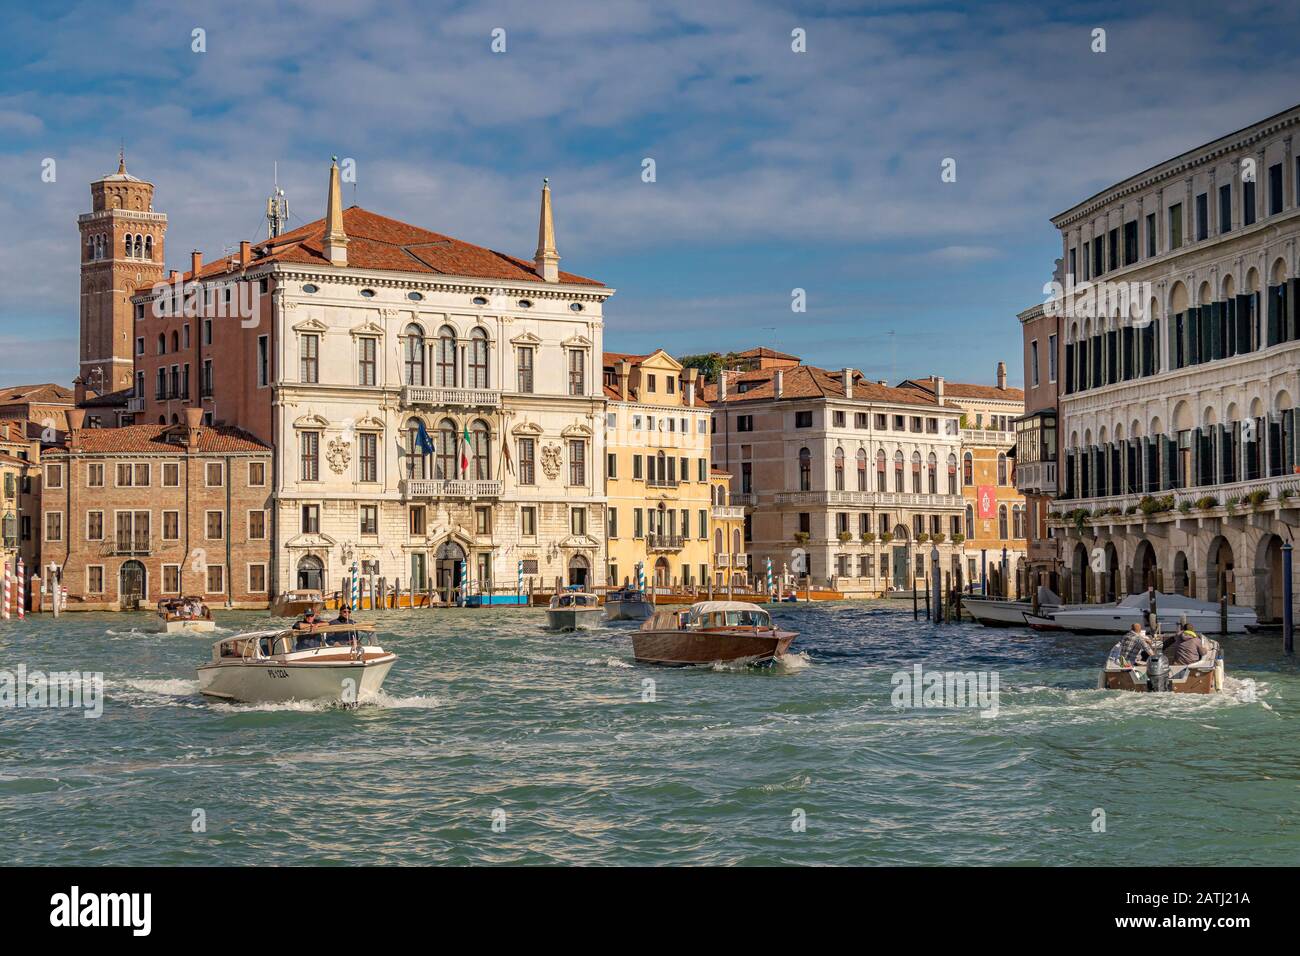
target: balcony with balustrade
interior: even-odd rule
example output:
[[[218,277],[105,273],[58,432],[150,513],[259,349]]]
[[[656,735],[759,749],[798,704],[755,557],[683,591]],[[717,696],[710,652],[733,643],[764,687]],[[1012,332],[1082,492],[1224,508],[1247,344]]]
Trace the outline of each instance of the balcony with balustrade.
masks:
[[[1019,463],[1015,469],[1016,488],[1023,494],[1054,496],[1057,490],[1057,461],[1040,461]]]
[[[848,491],[821,490],[817,491],[792,491],[780,492],[775,495],[775,503],[780,504],[825,507],[838,506],[849,506],[895,508],[964,509],[964,501],[960,494],[947,494],[912,492]]]
[[[685,537],[680,535],[651,533],[646,536],[647,547],[649,551],[657,551],[661,552],[670,551],[681,551],[685,544]]]
[[[711,509],[711,515],[714,520],[743,520],[745,512],[744,505],[729,504],[727,505],[713,505]]]
[[[402,388],[401,402],[405,407],[445,408],[481,408],[494,409],[500,407],[502,393],[498,390],[470,388],[453,388],[407,385]]]
[[[501,497],[503,491],[503,483],[500,479],[489,480],[403,479],[399,485],[404,501],[448,498],[464,500],[484,499]]]

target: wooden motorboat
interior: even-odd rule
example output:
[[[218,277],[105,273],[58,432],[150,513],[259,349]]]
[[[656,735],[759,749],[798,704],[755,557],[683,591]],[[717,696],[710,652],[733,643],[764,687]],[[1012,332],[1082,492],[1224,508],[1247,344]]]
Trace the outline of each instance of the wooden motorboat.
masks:
[[[605,616],[607,620],[646,620],[653,612],[653,606],[646,598],[645,593],[638,589],[628,587],[608,591],[605,596]]]
[[[600,606],[598,596],[592,593],[579,591],[564,591],[553,595],[547,610],[548,628],[557,631],[569,631],[597,627],[604,612]]]
[[[331,701],[353,706],[378,692],[397,657],[373,642],[374,625],[354,622],[301,628],[284,628],[246,633],[222,639],[213,645],[211,661],[197,667],[199,690],[205,696],[223,700],[248,703],[275,703],[291,701]]]
[[[1201,636],[1206,651],[1199,661],[1191,664],[1171,664],[1160,650],[1146,662],[1132,663],[1121,660],[1120,654],[1121,642],[1117,642],[1111,650],[1098,681],[1098,689],[1144,692],[1164,692],[1206,694],[1218,692],[1223,689],[1225,675],[1223,655],[1219,642]]]
[[[300,589],[283,592],[276,597],[271,606],[271,613],[273,617],[298,617],[305,613],[310,607],[319,615],[325,610],[325,602],[322,592],[316,590]]]
[[[659,609],[633,636],[634,656],[638,662],[680,666],[735,662],[763,663],[784,656],[797,633],[776,629],[767,610],[746,602],[724,601],[697,602],[688,609],[675,608]]]
[[[201,633],[215,631],[215,625],[210,610],[201,598],[193,596],[178,598],[164,598],[158,602],[157,615],[161,628],[165,633],[180,633],[184,632]]]

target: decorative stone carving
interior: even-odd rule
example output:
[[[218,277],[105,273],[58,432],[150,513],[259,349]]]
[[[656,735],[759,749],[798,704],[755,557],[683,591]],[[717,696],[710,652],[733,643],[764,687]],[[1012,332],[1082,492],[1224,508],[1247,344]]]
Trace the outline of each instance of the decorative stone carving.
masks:
[[[547,478],[553,480],[559,476],[562,464],[561,459],[561,448],[554,443],[545,445],[542,449],[542,469]]]
[[[351,456],[350,443],[337,438],[332,439],[329,443],[326,457],[332,471],[337,474],[342,474],[349,464]]]

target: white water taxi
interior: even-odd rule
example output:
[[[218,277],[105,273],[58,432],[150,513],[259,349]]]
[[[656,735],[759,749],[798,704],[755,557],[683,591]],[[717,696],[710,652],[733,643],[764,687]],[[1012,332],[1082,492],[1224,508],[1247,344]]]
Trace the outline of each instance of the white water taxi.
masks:
[[[162,630],[166,633],[204,633],[214,631],[216,626],[210,610],[200,597],[185,597],[183,598],[164,598],[158,602],[157,615]]]
[[[597,595],[588,592],[574,591],[563,591],[552,597],[547,610],[548,627],[552,630],[565,631],[594,628],[600,623],[603,613]]]
[[[214,643],[211,661],[196,668],[201,694],[223,700],[250,703],[327,700],[352,706],[378,691],[398,656],[373,643],[374,624],[356,622],[299,628],[284,628],[240,634]]]

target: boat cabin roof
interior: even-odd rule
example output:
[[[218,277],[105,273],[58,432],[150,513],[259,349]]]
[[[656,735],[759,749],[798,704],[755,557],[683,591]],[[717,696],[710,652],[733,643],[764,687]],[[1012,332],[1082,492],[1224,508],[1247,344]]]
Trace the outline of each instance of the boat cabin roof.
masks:
[[[598,599],[595,594],[580,592],[566,592],[555,596],[552,600],[552,607],[575,607],[598,606]]]
[[[718,612],[737,611],[759,610],[766,614],[765,610],[756,607],[753,603],[732,601],[706,601],[693,604],[691,608],[692,614],[701,614]]]

